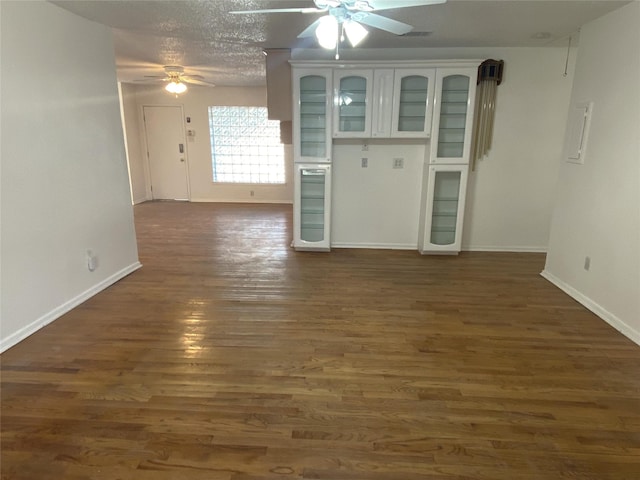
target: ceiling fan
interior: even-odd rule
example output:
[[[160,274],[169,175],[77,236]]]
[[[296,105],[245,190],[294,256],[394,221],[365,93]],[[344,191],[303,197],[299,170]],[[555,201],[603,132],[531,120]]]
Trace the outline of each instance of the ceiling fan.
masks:
[[[315,21],[299,34],[297,38],[303,38],[315,35],[320,45],[327,49],[336,49],[336,59],[339,58],[339,45],[345,38],[345,34],[352,46],[356,46],[365,38],[368,32],[362,24],[398,35],[404,35],[412,30],[413,26],[372,12],[376,11],[445,3],[447,0],[313,0],[315,7],[301,8],[292,8],[234,11],[228,13],[237,14],[292,13],[328,13]]]
[[[186,83],[190,84],[206,86],[215,86],[214,84],[206,81],[204,79],[201,75],[185,74],[183,66],[170,65],[168,66],[164,66],[165,75],[144,75],[145,80],[140,80],[141,82],[150,81],[167,82],[165,90],[176,95],[183,93],[187,90]]]

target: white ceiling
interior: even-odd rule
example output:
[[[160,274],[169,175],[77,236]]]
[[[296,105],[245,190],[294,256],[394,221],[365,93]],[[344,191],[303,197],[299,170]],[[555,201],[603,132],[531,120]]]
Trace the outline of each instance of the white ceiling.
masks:
[[[296,36],[319,16],[315,14],[286,13],[247,15],[231,15],[228,11],[269,8],[314,7],[311,0],[52,0],[55,4],[90,20],[112,27],[114,32],[116,59],[119,79],[124,82],[140,80],[146,75],[162,74],[162,65],[183,65],[187,73],[201,75],[216,85],[265,85],[264,48],[318,48],[313,38],[302,40]],[[496,47],[557,45],[584,24],[631,1],[624,0],[449,0],[444,4],[381,11],[382,15],[413,25],[415,32],[430,32],[423,36],[398,36],[369,28],[370,32],[361,48],[409,48],[491,46]]]

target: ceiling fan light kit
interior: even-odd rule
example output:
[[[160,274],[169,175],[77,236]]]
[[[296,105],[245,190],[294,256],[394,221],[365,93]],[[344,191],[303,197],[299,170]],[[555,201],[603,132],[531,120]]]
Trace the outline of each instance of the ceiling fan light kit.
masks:
[[[147,83],[156,82],[164,82],[167,84],[163,87],[167,92],[177,96],[187,91],[187,84],[202,85],[200,86],[214,87],[214,84],[205,80],[201,75],[191,74],[185,74],[185,70],[184,67],[175,65],[168,65],[163,67],[165,74],[163,75],[145,75],[143,80],[136,80]]]
[[[165,90],[170,93],[178,95],[179,94],[186,92],[187,88],[187,86],[183,83],[178,80],[172,80],[165,86]]]
[[[344,30],[346,34],[349,41],[353,47],[357,47],[364,39],[369,34],[368,30],[364,28],[361,24],[353,20],[349,19],[344,22]]]
[[[314,22],[297,36],[301,38],[308,37],[315,34],[319,44],[323,48],[336,51],[335,59],[339,59],[339,51],[340,43],[344,41],[346,36],[353,47],[358,46],[368,34],[368,31],[362,24],[398,35],[404,35],[412,30],[413,26],[372,12],[379,10],[394,9],[422,6],[445,3],[447,0],[313,0],[316,7],[235,11],[229,13],[236,14],[289,13],[328,13]]]
[[[332,50],[337,47],[339,24],[335,16],[325,16],[320,19],[317,27],[315,31],[315,35],[319,43],[323,48]]]

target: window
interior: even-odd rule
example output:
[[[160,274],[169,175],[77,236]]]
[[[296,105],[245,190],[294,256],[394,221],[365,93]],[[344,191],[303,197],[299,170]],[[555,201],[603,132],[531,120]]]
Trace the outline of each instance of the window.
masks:
[[[284,148],[280,141],[280,122],[267,119],[267,107],[217,106],[210,106],[209,113],[213,175],[213,182],[221,183],[285,184]]]

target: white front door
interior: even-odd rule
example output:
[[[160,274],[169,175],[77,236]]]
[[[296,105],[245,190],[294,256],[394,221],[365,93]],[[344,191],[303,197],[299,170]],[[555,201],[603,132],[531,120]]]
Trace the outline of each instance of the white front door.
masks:
[[[178,106],[144,106],[143,110],[152,193],[152,199],[165,199],[188,200],[189,196],[187,176],[186,147],[182,117],[182,108]]]

